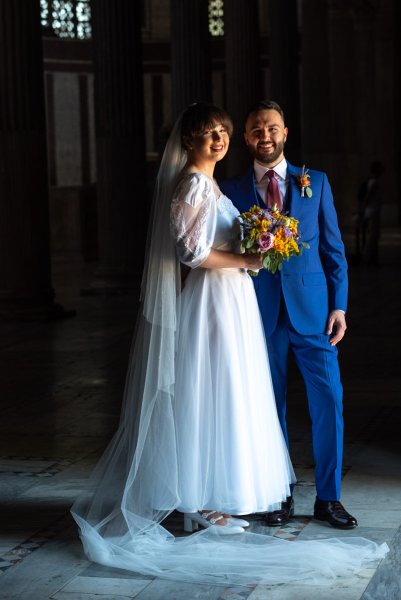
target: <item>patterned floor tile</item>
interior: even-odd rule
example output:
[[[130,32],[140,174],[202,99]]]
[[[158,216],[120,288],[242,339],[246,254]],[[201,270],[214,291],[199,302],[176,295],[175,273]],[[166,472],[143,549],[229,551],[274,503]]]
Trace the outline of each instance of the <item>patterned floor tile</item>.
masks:
[[[3,573],[13,566],[19,563],[33,552],[40,548],[48,541],[53,538],[68,527],[71,518],[69,514],[60,517],[45,528],[9,550],[0,556],[0,574]]]
[[[249,586],[246,588],[241,588],[243,589],[237,587],[233,588],[234,587],[227,588],[222,592],[218,599],[219,600],[247,600],[250,595],[253,591],[255,589],[256,585],[254,586]]]
[[[52,596],[53,599],[57,600],[62,592],[63,595],[74,595],[78,593],[84,595],[89,594],[93,595],[95,594],[106,600],[116,596],[127,598],[133,598],[149,584],[149,580],[115,578],[87,577],[77,576],[71,581]]]

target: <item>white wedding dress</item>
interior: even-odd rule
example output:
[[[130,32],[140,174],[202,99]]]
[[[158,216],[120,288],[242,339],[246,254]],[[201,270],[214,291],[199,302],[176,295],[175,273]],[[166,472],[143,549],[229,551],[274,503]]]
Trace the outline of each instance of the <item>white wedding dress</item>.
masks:
[[[239,228],[235,218],[239,213],[228,198],[218,194],[211,179],[199,173],[184,176],[172,201],[172,227],[181,261],[192,268],[186,280],[181,297],[181,312],[177,349],[175,395],[173,407],[177,433],[177,457],[180,504],[178,510],[192,512],[208,507],[236,514],[263,512],[276,508],[290,493],[289,484],[295,480],[276,410],[261,319],[252,281],[246,271],[236,268],[204,269],[201,264],[212,248],[224,251],[239,251]]]
[[[251,279],[246,272],[238,269],[203,269],[202,264],[211,248],[235,251],[238,233],[235,223],[236,210],[227,198],[216,193],[212,180],[200,174],[185,175],[178,184],[176,178],[186,159],[180,144],[180,119],[170,138],[159,173],[143,285],[143,296],[130,359],[120,425],[89,481],[85,492],[77,498],[72,509],[87,557],[95,562],[148,575],[184,581],[210,582],[224,585],[241,584],[298,582],[324,584],[334,577],[354,572],[385,555],[388,547],[357,537],[323,540],[290,542],[262,534],[245,533],[226,536],[218,534],[219,527],[209,528],[184,537],[174,537],[162,524],[173,510],[195,511],[204,508],[223,510],[237,514],[269,510],[286,497],[294,477],[276,414],[261,320]],[[179,254],[182,261],[192,267],[181,292]]]

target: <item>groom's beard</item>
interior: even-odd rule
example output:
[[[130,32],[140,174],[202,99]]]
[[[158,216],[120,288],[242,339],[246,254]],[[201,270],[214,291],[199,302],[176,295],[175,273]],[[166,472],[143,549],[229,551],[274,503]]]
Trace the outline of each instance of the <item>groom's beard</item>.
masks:
[[[273,153],[265,154],[262,149],[262,144],[258,144],[255,150],[252,147],[252,152],[256,160],[261,163],[267,165],[275,163],[282,153],[284,149],[285,141],[280,141],[282,142],[272,143],[274,149]]]

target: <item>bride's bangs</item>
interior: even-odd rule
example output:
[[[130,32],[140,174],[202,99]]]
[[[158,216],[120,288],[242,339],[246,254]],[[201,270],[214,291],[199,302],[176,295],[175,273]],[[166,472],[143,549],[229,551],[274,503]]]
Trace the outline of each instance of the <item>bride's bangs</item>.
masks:
[[[211,111],[210,111],[202,125],[201,129],[193,135],[201,135],[205,131],[213,128],[219,125],[223,126],[226,130],[230,138],[233,132],[233,124],[231,119],[227,113],[223,110],[216,107],[211,107]]]
[[[213,105],[203,104],[197,104],[189,107],[184,113],[182,123],[182,137],[193,138],[198,137],[203,134],[206,130],[212,129],[220,124],[225,128],[229,136],[231,137],[233,130],[233,124],[229,115],[222,109]]]

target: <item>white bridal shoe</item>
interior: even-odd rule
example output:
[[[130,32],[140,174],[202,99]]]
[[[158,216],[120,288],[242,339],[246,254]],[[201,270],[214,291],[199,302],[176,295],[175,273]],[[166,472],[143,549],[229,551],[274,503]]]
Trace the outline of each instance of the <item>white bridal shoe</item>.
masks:
[[[239,521],[249,524],[242,519],[226,518],[227,524],[225,525],[215,525],[218,521],[224,518],[222,514],[214,518],[207,518],[218,511],[202,511],[201,513],[197,512],[193,513],[184,513],[184,531],[191,533],[198,529],[199,524],[206,528],[213,527],[213,530],[223,535],[230,535],[244,532],[244,527],[235,521]]]

